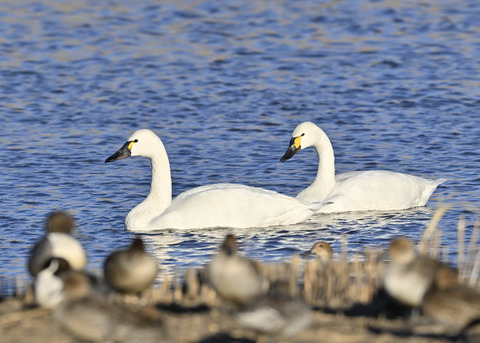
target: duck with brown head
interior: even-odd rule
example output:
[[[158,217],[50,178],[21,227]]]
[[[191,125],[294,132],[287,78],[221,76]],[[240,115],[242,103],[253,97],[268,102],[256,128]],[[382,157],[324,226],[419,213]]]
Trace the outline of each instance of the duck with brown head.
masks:
[[[220,252],[213,257],[208,267],[208,276],[211,284],[218,294],[223,298],[236,304],[241,305],[246,304],[260,296],[266,292],[268,285],[266,278],[263,275],[257,263],[245,257],[238,255],[238,247],[236,239],[233,235],[227,235],[220,248]]]
[[[119,292],[130,293],[140,293],[144,291],[152,285],[158,273],[158,263],[153,257],[144,250],[143,240],[140,238],[135,238],[127,249],[122,249],[114,252],[107,257],[104,264],[104,275],[106,283],[112,288]]]
[[[416,254],[414,244],[410,239],[402,237],[392,240],[389,249],[390,259],[390,263],[384,275],[384,287],[389,295],[401,303],[408,306],[415,307],[420,306],[427,291],[433,287],[446,288],[457,284],[458,275],[456,270],[434,259],[424,256]]]
[[[320,259],[320,260],[324,262],[328,262],[332,260],[333,256],[333,250],[331,246],[328,242],[322,241],[321,241],[314,243],[314,244],[311,249],[301,254],[301,256],[309,256],[313,255]]]
[[[78,341],[97,342],[136,342],[149,343],[170,341],[166,335],[161,322],[156,318],[144,316],[142,311],[136,311],[129,307],[107,301],[106,297],[98,290],[87,275],[77,272],[62,275],[63,289],[63,301],[54,308],[54,319],[63,329]]]

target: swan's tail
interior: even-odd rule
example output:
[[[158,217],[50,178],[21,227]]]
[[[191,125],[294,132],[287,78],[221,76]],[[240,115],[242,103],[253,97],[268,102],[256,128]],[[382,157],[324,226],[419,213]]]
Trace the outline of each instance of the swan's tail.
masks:
[[[447,179],[441,178],[439,179],[433,180],[434,184],[435,184],[435,188],[439,185],[449,180]]]
[[[443,179],[430,180],[430,185],[427,187],[425,187],[422,193],[421,199],[420,206],[425,206],[427,202],[433,193],[439,185],[447,181],[447,179]]]

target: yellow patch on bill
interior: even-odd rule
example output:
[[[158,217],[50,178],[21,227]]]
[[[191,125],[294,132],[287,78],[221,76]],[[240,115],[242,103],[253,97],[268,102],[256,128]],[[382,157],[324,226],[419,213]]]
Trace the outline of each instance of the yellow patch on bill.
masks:
[[[298,148],[300,147],[301,143],[301,136],[299,136],[295,138],[294,141],[295,148],[299,149]]]
[[[133,141],[131,141],[128,146],[128,149],[131,150],[133,145],[135,142]]]

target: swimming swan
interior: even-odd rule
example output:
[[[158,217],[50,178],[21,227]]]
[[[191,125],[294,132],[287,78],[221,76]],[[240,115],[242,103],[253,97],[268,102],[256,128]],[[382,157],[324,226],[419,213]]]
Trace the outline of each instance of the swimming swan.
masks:
[[[151,189],[149,195],[127,215],[125,222],[126,229],[132,231],[144,231],[169,228],[180,229],[218,227],[246,228],[251,227],[264,227],[274,225],[285,225],[303,222],[321,207],[322,203],[311,203],[268,190],[236,184],[214,184],[195,188],[182,193],[172,201],[172,187],[169,160],[163,144],[159,137],[151,130],[143,129],[137,131],[130,136],[125,144],[115,153],[106,159],[105,163],[114,161],[131,156],[142,156],[151,159],[152,173]]]
[[[318,201],[325,201],[332,202],[320,208],[319,213],[326,213],[352,211],[381,210],[401,210],[425,205],[431,195],[438,185],[446,181],[445,179],[430,180],[411,175],[383,170],[362,171],[350,172],[335,175],[334,154],[331,142],[323,130],[313,123],[309,122],[303,122],[297,126],[293,132],[289,147],[280,161],[284,162],[294,156],[298,151],[313,146],[317,151],[319,162],[317,174],[313,183],[297,195],[298,199],[311,202]]]

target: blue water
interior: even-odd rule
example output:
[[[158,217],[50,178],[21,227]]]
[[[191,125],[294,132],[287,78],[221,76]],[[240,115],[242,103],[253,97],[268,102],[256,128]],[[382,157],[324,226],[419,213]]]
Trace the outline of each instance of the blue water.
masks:
[[[308,120],[319,124],[329,136],[335,149],[337,173],[355,170],[387,169],[430,178],[445,178],[449,180],[438,188],[425,208],[396,212],[327,215],[299,225],[232,231],[240,237],[241,247],[247,255],[269,261],[280,261],[310,247],[316,240],[328,240],[339,254],[342,236],[348,238],[350,252],[359,252],[370,246],[385,247],[391,237],[402,234],[418,239],[437,207],[445,203],[452,207],[440,222],[444,247],[455,251],[457,222],[461,214],[467,220],[467,238],[480,211],[480,25],[480,3],[476,1],[316,1],[163,1],[107,1],[43,1],[1,2],[0,7],[0,108],[2,121],[0,159],[0,275],[5,278],[27,277],[25,264],[31,246],[43,235],[43,222],[48,212],[59,209],[73,212],[79,226],[75,235],[88,250],[90,270],[98,271],[110,251],[128,245],[133,234],[124,230],[124,216],[149,193],[150,169],[147,159],[133,158],[110,164],[103,163],[138,128],[151,128],[163,139],[171,161],[174,195],[201,184],[232,182],[256,186],[294,195],[312,183],[318,163],[313,148],[301,152],[288,162],[280,163],[296,124]],[[162,270],[169,272],[205,264],[229,229],[170,231],[143,235],[150,251],[162,262]]]

